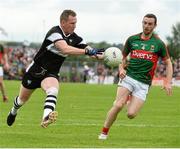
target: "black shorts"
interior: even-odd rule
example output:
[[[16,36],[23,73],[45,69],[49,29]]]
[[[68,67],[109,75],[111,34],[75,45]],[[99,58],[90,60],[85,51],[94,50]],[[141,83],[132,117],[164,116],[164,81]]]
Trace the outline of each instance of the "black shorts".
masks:
[[[24,75],[22,80],[22,84],[25,88],[29,89],[33,89],[40,88],[41,86],[41,81],[48,77],[53,77],[57,79],[59,82],[59,78],[58,73],[50,72],[47,70],[41,67],[34,63],[27,71]]]

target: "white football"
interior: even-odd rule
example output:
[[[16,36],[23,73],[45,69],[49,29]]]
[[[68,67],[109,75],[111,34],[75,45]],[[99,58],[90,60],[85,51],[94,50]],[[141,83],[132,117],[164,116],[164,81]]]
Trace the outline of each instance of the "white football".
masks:
[[[123,58],[121,50],[119,48],[115,47],[110,47],[106,49],[104,53],[104,60],[107,65],[111,67],[117,67],[122,61],[122,56]]]

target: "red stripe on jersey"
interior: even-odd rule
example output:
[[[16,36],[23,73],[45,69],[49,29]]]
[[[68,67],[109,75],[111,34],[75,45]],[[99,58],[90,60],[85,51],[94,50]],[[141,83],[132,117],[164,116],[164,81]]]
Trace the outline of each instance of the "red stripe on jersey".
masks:
[[[3,53],[0,52],[0,61],[3,57]]]
[[[132,58],[143,59],[148,60],[153,62],[153,63],[158,61],[158,57],[156,53],[155,55],[155,53],[143,50],[133,50],[131,53],[130,57]]]
[[[5,63],[3,61],[3,54],[4,53],[0,52],[0,64],[1,64]]]
[[[155,70],[157,66],[157,62],[153,62],[153,65],[151,71],[149,73],[151,77],[152,80],[155,72]]]
[[[157,66],[158,56],[157,54],[149,51],[141,50],[133,50],[131,53],[130,57],[132,58],[143,59],[147,60],[152,62],[153,64],[151,71],[149,73],[151,77],[152,78],[153,78],[155,70]]]

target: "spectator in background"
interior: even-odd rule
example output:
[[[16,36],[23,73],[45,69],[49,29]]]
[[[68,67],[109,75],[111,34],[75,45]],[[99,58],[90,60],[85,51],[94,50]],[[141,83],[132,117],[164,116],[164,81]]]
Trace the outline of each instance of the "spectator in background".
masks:
[[[78,80],[78,75],[76,67],[72,66],[71,68],[70,75],[70,82],[77,82]]]
[[[84,65],[84,69],[83,74],[84,72],[83,77],[83,82],[86,83],[88,79],[90,69],[88,65],[85,63]]]
[[[3,100],[3,102],[7,102],[8,100],[8,98],[7,98],[5,89],[3,81],[4,72],[3,69],[4,67],[4,70],[8,71],[9,67],[8,60],[7,51],[8,53],[7,48],[6,50],[2,44],[0,44],[0,89],[2,94]]]
[[[97,69],[98,80],[98,84],[103,84],[104,82],[105,77],[106,73],[105,75],[105,69],[103,64],[98,64]]]

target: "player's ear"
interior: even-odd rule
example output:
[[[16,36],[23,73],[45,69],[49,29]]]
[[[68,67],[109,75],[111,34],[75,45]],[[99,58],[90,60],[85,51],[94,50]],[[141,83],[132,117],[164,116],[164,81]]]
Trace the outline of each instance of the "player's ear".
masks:
[[[65,20],[61,20],[60,22],[61,26],[65,26],[64,25],[66,21]]]
[[[157,24],[155,24],[154,26],[154,30],[156,28]]]

